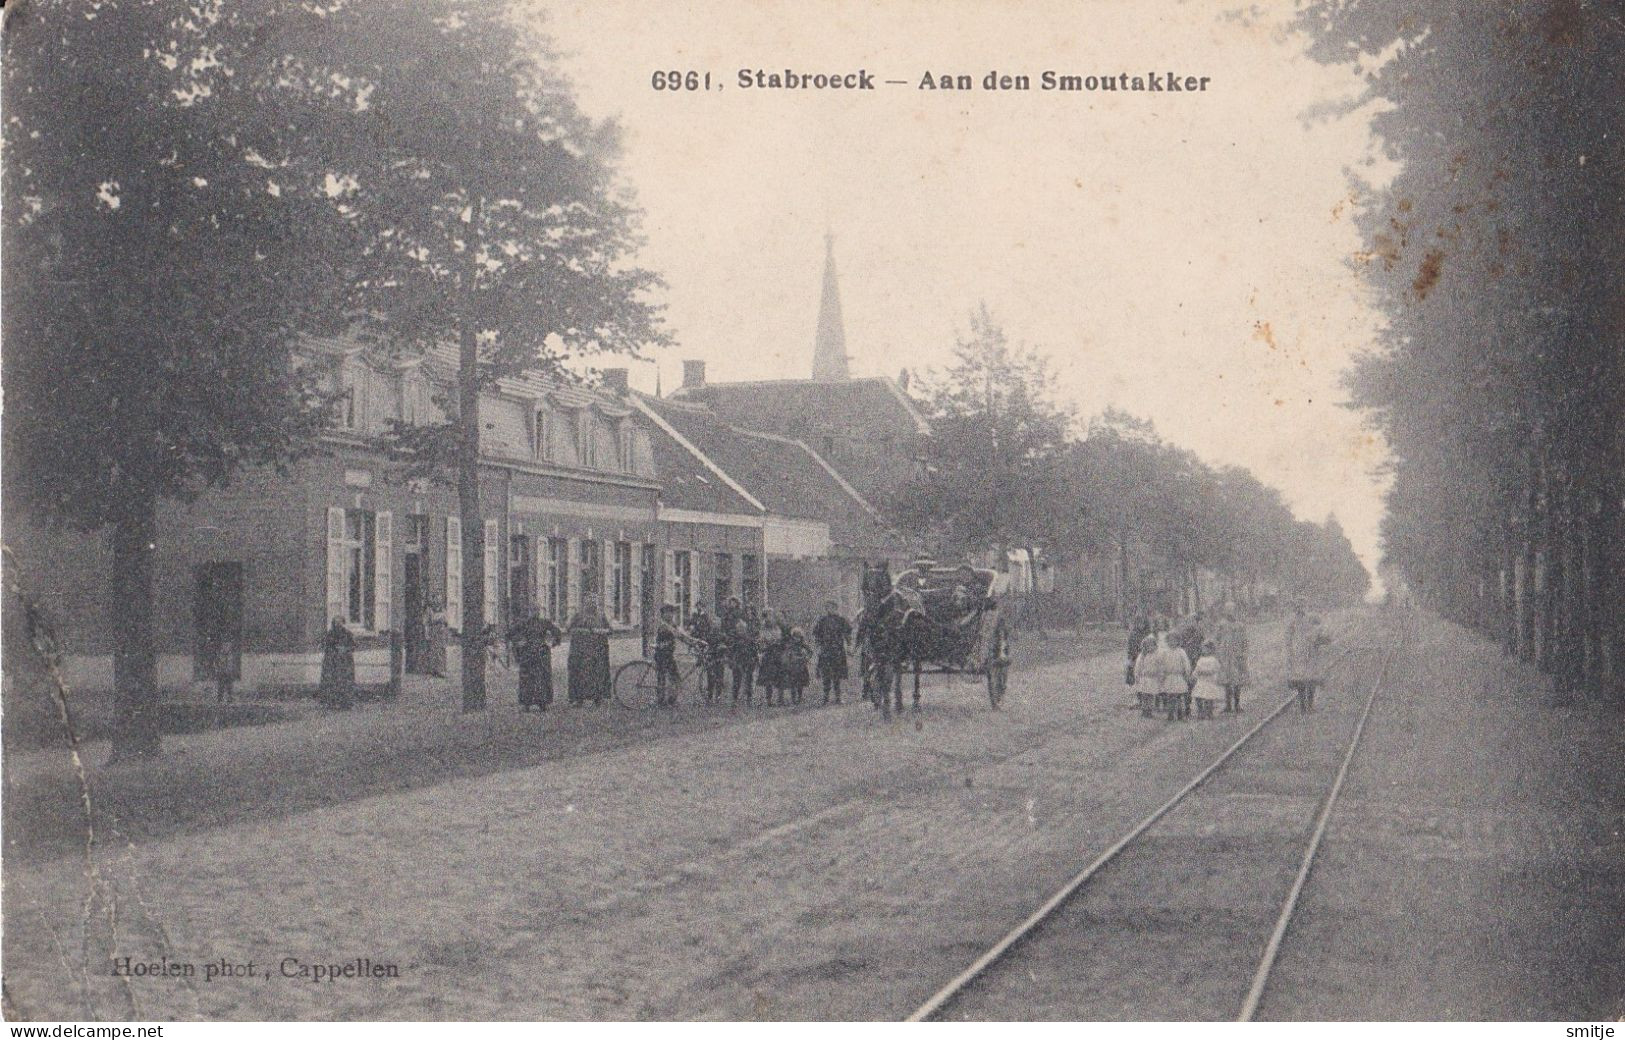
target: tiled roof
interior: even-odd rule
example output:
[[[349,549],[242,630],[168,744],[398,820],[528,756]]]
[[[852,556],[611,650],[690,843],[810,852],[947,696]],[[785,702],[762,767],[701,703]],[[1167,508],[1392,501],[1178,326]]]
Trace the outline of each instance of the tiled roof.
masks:
[[[774,515],[827,522],[834,543],[850,547],[869,547],[887,544],[895,538],[856,494],[807,445],[791,439],[744,430],[724,422],[708,408],[696,404],[640,396],[645,405]]]
[[[708,466],[704,458],[658,423],[649,423],[656,470],[662,486],[660,497],[662,506],[668,508],[761,517],[763,509],[732,487],[726,479]]]
[[[894,381],[884,377],[866,377],[842,381],[796,380],[714,383],[676,390],[675,398],[711,404],[732,421],[749,428],[788,423],[792,429],[799,425],[818,426],[816,422],[797,421],[836,413],[849,423],[861,423],[867,416],[877,422],[888,416],[914,426],[916,433],[929,433],[929,425],[922,413]]]

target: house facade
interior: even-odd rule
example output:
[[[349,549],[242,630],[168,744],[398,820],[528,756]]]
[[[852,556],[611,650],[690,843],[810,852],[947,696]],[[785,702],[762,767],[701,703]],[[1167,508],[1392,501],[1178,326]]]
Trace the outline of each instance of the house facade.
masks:
[[[381,683],[390,675],[392,633],[397,634],[408,671],[428,666],[422,643],[426,612],[440,606],[454,630],[462,625],[463,538],[455,489],[448,480],[417,479],[379,450],[376,439],[395,423],[428,423],[442,419],[438,402],[449,399],[456,354],[438,350],[410,360],[383,360],[366,340],[353,336],[307,342],[304,363],[320,366],[337,395],[332,428],[317,452],[281,473],[254,469],[188,503],[163,503],[155,563],[159,682],[167,688],[212,678],[222,666],[246,688],[298,687],[318,681],[321,635],[333,617],[341,618],[357,637],[358,682]],[[526,606],[564,620],[590,595],[598,599],[620,638],[638,639],[663,581],[659,491],[650,431],[620,396],[534,379],[504,380],[481,398],[484,620],[503,626]],[[20,577],[61,629],[69,684],[106,687],[112,684],[108,538],[82,535],[8,515]]]

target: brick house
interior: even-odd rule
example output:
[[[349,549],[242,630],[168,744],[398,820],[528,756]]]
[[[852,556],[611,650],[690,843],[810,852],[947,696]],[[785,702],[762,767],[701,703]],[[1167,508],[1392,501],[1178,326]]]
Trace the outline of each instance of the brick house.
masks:
[[[729,597],[737,596],[750,610],[763,605],[766,558],[763,535],[768,512],[758,500],[666,420],[643,396],[625,391],[625,370],[612,370],[605,375],[611,385],[621,390],[625,403],[647,424],[660,485],[657,513],[660,560],[650,562],[662,575],[658,599],[651,593],[646,604],[646,639],[652,629],[652,610],[658,605],[676,605],[685,624],[696,605],[703,602],[714,617]]]
[[[796,619],[809,621],[817,616],[825,599],[835,599],[845,613],[854,613],[861,604],[861,569],[865,560],[903,561],[908,555],[901,539],[887,527],[878,513],[837,469],[806,443],[790,438],[741,428],[725,421],[710,408],[696,402],[632,395],[632,400],[654,423],[705,461],[708,471],[724,477],[729,488],[756,506],[760,515],[763,570],[759,578],[763,592],[762,605],[774,607]]]
[[[309,685],[319,678],[321,635],[331,617],[342,617],[357,635],[358,680],[375,683],[388,679],[390,631],[403,633],[410,664],[416,623],[431,603],[444,604],[452,626],[461,624],[461,540],[456,497],[450,483],[409,478],[372,445],[389,421],[435,422],[456,370],[456,351],[441,349],[416,358],[382,361],[362,334],[306,341],[305,362],[325,367],[330,388],[342,393],[320,453],[292,465],[286,475],[255,469],[188,504],[163,503],[155,567],[160,685],[170,688],[209,678],[222,660],[246,688]],[[584,593],[597,593],[622,638],[635,639],[643,626],[644,592],[659,582],[658,484],[649,428],[620,396],[532,378],[504,380],[482,398],[485,617],[504,625],[520,601],[562,618],[576,610]],[[61,629],[69,684],[86,687],[111,686],[110,557],[106,536],[81,536],[8,516],[21,578]]]

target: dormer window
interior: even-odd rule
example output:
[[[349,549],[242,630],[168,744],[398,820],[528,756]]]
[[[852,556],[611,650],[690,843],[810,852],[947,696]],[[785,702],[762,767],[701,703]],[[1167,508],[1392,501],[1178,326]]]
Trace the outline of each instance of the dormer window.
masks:
[[[616,426],[617,459],[618,467],[621,472],[632,472],[635,467],[632,424],[628,421],[622,420]]]
[[[355,430],[361,427],[362,395],[364,391],[364,371],[359,364],[346,360],[339,363],[338,372],[338,381],[340,394],[335,404],[337,425],[342,429]]]
[[[579,465],[585,468],[597,468],[597,456],[594,432],[594,417],[591,409],[583,408],[576,412],[577,453]]]
[[[429,389],[427,381],[419,371],[414,369],[402,374],[400,389],[400,418],[403,423],[410,425],[416,425],[427,422],[429,418]]]
[[[532,459],[538,461],[546,461],[552,458],[551,440],[552,436],[552,417],[546,405],[537,405],[530,412],[530,442]]]

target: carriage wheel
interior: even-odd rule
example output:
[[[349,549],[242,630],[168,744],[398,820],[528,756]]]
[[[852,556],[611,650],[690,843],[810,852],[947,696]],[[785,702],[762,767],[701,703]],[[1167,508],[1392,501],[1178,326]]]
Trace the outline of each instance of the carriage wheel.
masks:
[[[644,660],[634,660],[620,667],[615,673],[612,688],[614,698],[620,706],[630,709],[644,709],[654,706],[657,696],[656,669],[651,662]]]

